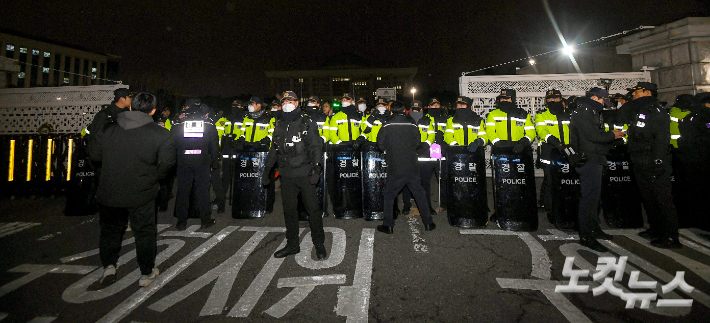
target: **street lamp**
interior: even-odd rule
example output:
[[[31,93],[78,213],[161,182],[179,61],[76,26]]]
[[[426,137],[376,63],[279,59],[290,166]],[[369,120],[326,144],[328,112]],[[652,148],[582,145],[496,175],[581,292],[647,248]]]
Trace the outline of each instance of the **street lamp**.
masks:
[[[415,89],[417,88],[412,88],[410,92],[412,93],[413,99],[412,99],[414,102],[415,98],[415,94],[417,90]]]

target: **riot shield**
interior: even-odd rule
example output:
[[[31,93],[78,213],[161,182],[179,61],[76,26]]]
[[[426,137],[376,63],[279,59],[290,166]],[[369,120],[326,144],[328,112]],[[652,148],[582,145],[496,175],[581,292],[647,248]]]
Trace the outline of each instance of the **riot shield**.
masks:
[[[536,201],[536,193],[534,177],[534,166],[531,148],[517,154],[513,152],[512,147],[493,147],[491,156],[492,160],[494,195],[494,203],[497,224],[502,229],[514,231],[536,231],[538,227],[538,221]]]
[[[447,214],[451,225],[465,228],[478,227],[485,227],[488,222],[487,192],[486,183],[485,160],[485,153],[483,148],[479,148],[475,153],[468,152],[466,146],[452,146],[448,149],[445,168],[448,167],[448,185]]]
[[[571,229],[576,227],[576,223],[578,222],[579,204],[581,193],[579,178],[577,173],[570,165],[565,155],[561,154],[557,149],[552,149],[550,153],[550,167],[551,185],[550,189],[551,197],[551,205],[547,208],[548,218],[551,224]]]
[[[362,218],[362,190],[360,174],[360,153],[354,149],[351,145],[338,145],[334,150],[333,154],[334,160],[335,193],[332,199],[333,205],[334,217],[340,219]]]
[[[98,177],[87,153],[87,140],[77,136],[68,137],[66,162],[67,166],[66,199],[66,204],[64,212],[66,216],[82,216],[95,214],[97,210],[97,205],[95,199],[96,190],[98,185]]]
[[[324,207],[325,195],[325,184],[326,169],[324,168],[321,173],[320,180],[316,187],[316,191],[318,199],[319,207],[322,211],[321,217],[323,217],[325,213]],[[300,221],[309,221],[309,216],[306,210],[300,192],[298,198],[298,213]],[[324,167],[328,167],[325,163],[325,154],[321,163]]]
[[[236,219],[253,218],[259,218],[264,216],[266,212],[266,207],[267,189],[262,184],[261,176],[264,170],[266,158],[268,153],[268,147],[250,147],[236,152],[236,157],[234,160],[234,178],[232,202],[232,217]]]
[[[367,221],[380,220],[384,220],[384,190],[386,179],[386,169],[387,165],[384,158],[384,155],[374,143],[368,143],[361,148],[362,163],[362,197],[363,212],[364,216]]]
[[[641,198],[630,167],[630,159],[626,150],[626,146],[620,145],[613,149],[607,157],[607,164],[604,170],[602,181],[602,190],[601,195],[604,218],[607,224],[613,228],[639,228],[643,227],[643,218],[641,210]]]

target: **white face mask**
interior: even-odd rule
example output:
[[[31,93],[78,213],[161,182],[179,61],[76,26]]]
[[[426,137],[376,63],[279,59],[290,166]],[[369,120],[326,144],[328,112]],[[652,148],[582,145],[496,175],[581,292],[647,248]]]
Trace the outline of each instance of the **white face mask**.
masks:
[[[253,105],[249,105],[248,108],[248,112],[253,112],[255,111],[255,107]]]
[[[366,104],[359,104],[358,106],[358,110],[361,112],[364,112],[365,111],[367,107]]]
[[[277,111],[279,110],[275,108],[271,108],[270,112],[271,111]]]
[[[381,113],[379,114],[384,114],[386,110],[386,107],[379,106],[381,107],[377,107],[377,110]]]
[[[351,103],[347,102],[345,102],[345,101],[341,103],[342,108],[343,107],[347,107],[351,105]]]
[[[309,103],[306,105],[312,107],[315,106],[317,105],[314,103]]]
[[[620,108],[622,106],[621,102],[617,102],[617,108]]]
[[[295,110],[296,106],[295,105],[290,103],[287,103],[282,106],[282,108],[283,112],[288,113],[289,113]]]

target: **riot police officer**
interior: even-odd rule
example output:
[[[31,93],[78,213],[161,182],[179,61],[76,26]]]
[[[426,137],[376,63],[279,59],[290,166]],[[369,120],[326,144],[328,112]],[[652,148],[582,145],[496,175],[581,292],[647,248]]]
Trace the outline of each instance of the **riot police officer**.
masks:
[[[175,210],[178,221],[176,226],[178,230],[186,230],[190,199],[190,192],[194,190],[200,214],[202,228],[210,227],[216,223],[211,217],[209,193],[210,170],[218,166],[219,158],[217,131],[214,125],[203,117],[200,99],[193,98],[186,101],[184,114],[185,118],[172,126],[171,133],[177,146],[177,175],[178,187]]]
[[[435,129],[436,125],[433,117],[424,116],[424,107],[422,102],[418,100],[414,100],[410,107],[409,116],[413,119],[419,130],[421,142],[418,152],[418,162],[420,166],[420,173],[424,167],[430,165],[434,162],[438,163],[438,161],[430,156],[430,147],[435,141],[435,137],[436,133]],[[403,202],[403,207],[402,214],[407,215],[411,212],[411,193],[408,188],[402,190]],[[435,213],[431,204],[430,195],[431,197],[431,181],[422,181],[422,185],[426,193],[429,209],[431,214]],[[427,175],[431,176],[431,171],[425,174],[420,174],[421,179]],[[395,211],[395,220],[397,215]]]
[[[482,118],[471,109],[472,101],[469,97],[459,97],[457,101],[457,109],[455,115],[448,118],[445,133],[445,142],[451,146],[467,146],[467,151],[474,153],[479,147],[483,147],[486,143],[486,137],[485,124]]]
[[[362,114],[354,104],[353,96],[349,93],[344,93],[341,102],[341,111],[332,116],[329,124],[330,132],[330,141],[334,144],[354,144],[361,133]]]
[[[445,160],[447,144],[444,138],[448,116],[446,109],[441,107],[441,103],[436,97],[429,100],[428,108],[424,118],[430,121],[428,131],[434,132],[434,138],[433,142],[441,146],[441,151],[443,156],[442,161]],[[436,160],[431,160],[427,161],[420,161],[420,176],[425,190],[430,193],[430,185],[432,173],[439,178],[439,191],[441,200],[446,200],[447,174],[447,167],[441,167],[441,163]],[[427,198],[429,202],[428,204],[432,206],[431,199],[431,194],[427,194]],[[445,208],[439,200],[440,208],[442,212]],[[432,214],[436,214],[432,208]]]
[[[710,167],[707,167],[707,162],[710,158],[710,92],[703,92],[696,95],[697,105],[691,108],[691,112],[679,125],[679,130],[682,135],[678,140],[678,154],[683,155],[680,173],[685,177],[687,186],[691,189],[686,191],[684,202],[687,203],[687,224],[710,232],[710,218],[706,215],[710,207],[710,200],[707,195],[710,190]]]
[[[282,94],[282,112],[281,119],[276,123],[271,147],[265,164],[265,168],[262,177],[262,184],[270,181],[269,173],[278,160],[281,177],[281,188],[286,231],[287,246],[275,252],[274,257],[281,258],[300,252],[298,235],[299,231],[297,207],[299,193],[301,194],[307,212],[311,231],[311,235],[318,260],[325,259],[327,255],[324,245],[324,233],[321,214],[317,200],[316,185],[320,179],[322,168],[321,164],[323,141],[318,135],[318,129],[316,123],[308,117],[302,114],[296,94],[290,90]]]
[[[639,187],[643,204],[647,214],[650,228],[638,234],[643,237],[652,239],[651,245],[661,248],[682,248],[678,238],[678,219],[672,197],[670,176],[672,169],[672,160],[669,148],[670,138],[670,117],[667,111],[657,102],[657,84],[646,82],[639,82],[635,87],[631,88],[633,100],[629,106],[632,118],[629,129],[628,140],[628,151],[632,161],[632,169]]]

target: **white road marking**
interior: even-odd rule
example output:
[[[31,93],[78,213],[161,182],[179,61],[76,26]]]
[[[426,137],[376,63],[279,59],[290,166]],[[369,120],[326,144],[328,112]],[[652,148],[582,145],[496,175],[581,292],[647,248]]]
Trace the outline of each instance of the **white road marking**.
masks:
[[[124,318],[156,292],[168,283],[208,251],[224,239],[239,227],[235,226],[228,226],[213,236],[199,247],[195,249],[184,258],[164,272],[160,274],[156,280],[149,286],[139,290],[103,317],[97,321],[101,323],[112,322],[117,322]]]
[[[375,229],[366,228],[362,230],[355,272],[352,286],[343,286],[339,288],[338,295],[338,302],[335,310],[337,315],[348,317],[346,322],[351,323],[357,322],[362,323],[368,322],[369,304],[372,276],[374,249],[374,237]]]
[[[698,234],[701,234],[710,235],[710,233],[696,228],[693,228],[689,229],[680,229],[679,232],[680,233],[695,241],[697,243],[699,243],[707,247],[710,247],[710,241],[699,236]]]
[[[13,222],[11,223],[0,223],[0,237],[7,236],[24,230],[36,226],[41,225],[41,223],[21,222]]]
[[[125,289],[131,285],[137,282],[141,275],[140,269],[136,269],[119,280],[108,286],[99,290],[89,292],[88,287],[101,279],[103,272],[103,268],[100,268],[65,289],[62,295],[63,300],[70,303],[83,303],[102,299],[113,295]],[[157,255],[155,261],[156,267],[173,255],[184,246],[185,242],[181,240],[173,239],[158,240],[156,245],[167,245],[168,247]],[[117,271],[120,277],[121,266],[136,257],[136,250],[134,249],[119,258]]]
[[[230,317],[248,317],[256,304],[261,297],[281,265],[286,258],[276,258],[272,255],[259,273],[255,278],[247,289],[240,298],[235,306],[230,311],[227,316]],[[255,231],[278,232],[285,232],[285,228],[245,227],[241,231]],[[277,250],[286,247],[287,242],[285,238],[277,248]],[[304,230],[302,227],[299,231],[299,236]]]
[[[346,240],[346,234],[344,230],[340,228],[330,227],[325,227],[324,231],[333,233],[333,242],[327,259],[325,260],[317,261],[313,260],[312,255],[313,243],[311,237],[311,232],[307,233],[301,242],[301,252],[295,256],[297,263],[304,268],[313,269],[321,269],[330,268],[339,265],[343,260],[345,256]]]
[[[221,314],[225,306],[235,280],[241,268],[246,260],[249,256],[268,233],[264,231],[254,233],[252,237],[233,255],[228,259],[213,269],[174,292],[149,306],[148,308],[155,311],[162,312],[179,302],[216,280],[209,297],[199,314],[200,316],[215,315]]]
[[[57,319],[55,318],[57,317],[37,317],[27,322],[30,323],[50,323]]]
[[[60,262],[65,263],[92,256],[99,254],[99,248],[69,256],[60,258]],[[171,226],[168,224],[157,224],[157,232],[160,232]],[[122,246],[125,246],[135,242],[135,238],[129,238],[122,241]]]
[[[314,276],[306,277],[298,277],[282,278],[278,280],[277,288],[293,287],[293,290],[278,302],[264,312],[276,318],[281,318],[306,298],[315,287],[319,285],[335,284],[340,285],[345,284],[347,275],[337,274],[335,275]]]
[[[84,266],[62,265],[49,265],[27,264],[22,264],[7,271],[10,272],[19,272],[28,273],[28,274],[6,284],[0,287],[0,297],[5,295],[49,273],[64,274],[76,274],[85,275],[98,267],[96,266]]]
[[[568,234],[563,231],[555,229],[548,229],[547,231],[551,233],[551,235],[538,235],[538,238],[542,240],[543,241],[557,241],[561,240],[564,241],[568,241],[579,240],[579,235],[577,234],[570,235]]]
[[[581,310],[574,305],[561,293],[556,293],[554,288],[558,285],[563,285],[567,282],[560,281],[529,279],[517,279],[495,278],[501,288],[512,289],[535,290],[542,292],[545,297],[571,322],[592,322],[587,316],[583,314]],[[588,282],[580,282],[580,285],[586,284]]]
[[[496,235],[509,235],[516,236],[525,242],[531,252],[532,264],[531,276],[534,277],[547,280],[551,279],[551,262],[548,254],[545,248],[528,232],[519,232],[500,230],[489,230],[467,229],[461,229],[459,233],[464,234]]]
[[[428,253],[430,248],[425,244],[426,240],[420,236],[421,233],[418,227],[417,217],[412,216],[407,219],[408,226],[410,230],[412,236],[413,244],[414,251],[418,253]]]
[[[0,321],[7,317],[8,315],[8,313],[0,313]]]
[[[192,225],[189,227],[184,231],[167,231],[161,234],[161,236],[170,237],[192,237],[207,238],[212,235],[212,233],[200,232],[194,232],[197,231],[201,226],[199,225]]]

